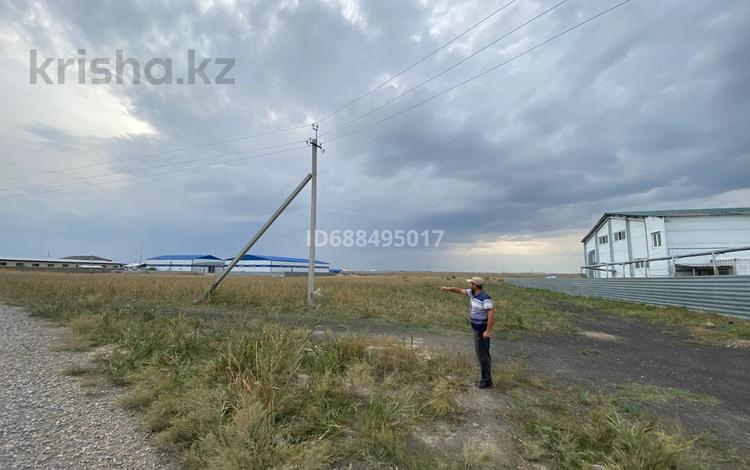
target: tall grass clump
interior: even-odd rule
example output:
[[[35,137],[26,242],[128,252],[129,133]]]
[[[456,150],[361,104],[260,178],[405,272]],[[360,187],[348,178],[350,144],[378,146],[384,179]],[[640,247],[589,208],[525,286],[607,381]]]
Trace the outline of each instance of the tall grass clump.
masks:
[[[665,425],[654,418],[632,410],[621,410],[614,398],[602,392],[589,393],[570,387],[556,387],[538,379],[527,381],[510,393],[515,398],[513,418],[528,435],[519,440],[523,457],[528,461],[551,461],[556,468],[588,468],[594,465],[614,469],[708,468],[708,456],[694,446],[698,438],[686,438],[678,427]],[[512,370],[519,371],[515,365]]]
[[[330,337],[314,342],[307,331],[254,322],[213,330],[208,336],[209,349],[198,355],[187,354],[178,347],[169,362],[158,353],[129,379],[136,382],[129,404],[143,409],[148,425],[162,445],[176,447],[185,451],[187,465],[197,468],[327,468],[332,460],[363,461],[375,464],[399,465],[406,459],[405,446],[414,423],[431,418],[430,408],[423,405],[433,386],[431,382],[419,383],[407,377],[429,377],[432,364],[399,344],[379,342],[376,351],[363,339],[352,337]],[[392,352],[394,357],[411,356],[408,368],[400,368],[405,362],[388,363]],[[376,387],[361,387],[357,385],[375,383],[387,376],[388,380]]]

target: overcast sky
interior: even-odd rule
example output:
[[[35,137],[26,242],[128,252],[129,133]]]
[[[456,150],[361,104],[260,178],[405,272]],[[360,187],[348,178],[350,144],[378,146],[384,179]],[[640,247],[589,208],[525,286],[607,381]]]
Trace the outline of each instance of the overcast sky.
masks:
[[[60,256],[91,253],[130,262],[139,257],[181,253],[232,256],[309,171],[310,150],[302,144],[276,148],[293,150],[273,155],[231,153],[305,140],[312,135],[309,128],[144,158],[135,157],[303,125],[318,120],[424,56],[504,4],[511,4],[474,30],[372,94],[321,123],[321,140],[327,151],[319,157],[319,230],[344,230],[444,230],[440,247],[320,247],[318,257],[345,268],[576,272],[583,259],[580,239],[605,210],[750,206],[750,66],[750,3],[744,0],[634,1],[498,69],[394,118],[339,140],[326,141],[370,124],[501,63],[618,2],[571,0],[438,78],[363,119],[327,136],[330,130],[399,95],[554,5],[557,0],[409,1],[344,0],[155,2],[93,1],[36,2],[3,0],[0,4],[0,98],[0,256]],[[143,65],[151,58],[173,58],[173,76],[184,75],[189,48],[201,58],[234,58],[233,84],[132,84],[126,75],[124,84],[77,84],[77,69],[69,68],[65,84],[30,83],[30,49],[36,49],[39,59],[78,58],[115,58],[117,48]],[[261,241],[254,253],[305,257],[310,192],[305,191]],[[56,61],[46,70],[57,81]],[[213,78],[220,67],[213,64],[206,73]]]

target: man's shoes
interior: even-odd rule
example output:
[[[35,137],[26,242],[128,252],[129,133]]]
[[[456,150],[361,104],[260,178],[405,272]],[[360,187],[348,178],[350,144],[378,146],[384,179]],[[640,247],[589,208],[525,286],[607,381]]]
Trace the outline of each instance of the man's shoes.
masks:
[[[476,387],[480,389],[491,388],[493,387],[493,383],[489,381],[486,381],[482,380],[477,382],[476,383]]]

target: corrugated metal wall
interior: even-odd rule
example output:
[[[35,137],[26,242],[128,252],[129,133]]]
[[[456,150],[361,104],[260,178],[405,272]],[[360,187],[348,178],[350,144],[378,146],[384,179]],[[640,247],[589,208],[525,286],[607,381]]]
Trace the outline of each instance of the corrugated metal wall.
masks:
[[[568,294],[601,297],[659,305],[672,305],[683,306],[694,309],[734,315],[750,318],[750,276],[731,276],[705,277],[666,278],[637,278],[593,279],[589,278],[573,279],[547,279],[505,278],[506,282],[517,286],[546,289]]]

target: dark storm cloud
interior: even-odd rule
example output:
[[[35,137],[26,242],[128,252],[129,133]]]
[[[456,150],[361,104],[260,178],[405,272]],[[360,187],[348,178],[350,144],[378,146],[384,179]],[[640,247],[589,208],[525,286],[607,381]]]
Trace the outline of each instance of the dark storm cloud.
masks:
[[[750,72],[744,57],[750,45],[750,6],[744,1],[649,2],[635,1],[511,64],[408,113],[328,146],[321,158],[320,220],[323,228],[385,228],[444,229],[450,242],[468,242],[500,235],[588,228],[604,210],[682,206],[682,201],[707,199],[726,192],[748,188],[750,138],[745,125],[750,119]],[[183,64],[188,47],[207,57],[236,57],[235,86],[131,86],[118,89],[131,103],[130,114],[152,125],[158,135],[132,135],[108,140],[104,159],[118,158],[296,125],[326,114],[446,41],[501,3],[491,2],[348,2],[284,2],[266,1],[202,8],[200,3],[74,2],[46,5],[51,17],[71,32],[72,40],[96,54],[112,55],[118,47],[137,58],[170,57]],[[225,256],[271,211],[306,172],[308,149],[284,156],[222,164],[219,156],[216,167],[146,180],[102,210],[108,220],[134,218],[152,229],[152,237],[135,233],[127,246],[145,245],[144,251],[168,251],[169,241],[179,239],[178,249],[213,244]],[[605,7],[601,2],[573,1],[389,107],[343,129],[343,133],[366,125],[511,57]],[[496,19],[382,89],[322,124],[324,133],[431,76],[495,37],[553,4],[520,0]],[[306,130],[112,166],[120,174],[142,175],[141,166],[213,155],[303,139],[311,134]],[[307,198],[294,205],[264,247],[281,253],[305,230]],[[25,18],[27,33],[43,48],[55,43],[48,30]],[[365,263],[374,250],[357,253],[324,251],[340,263]],[[31,122],[29,129],[45,140],[67,143],[71,138]],[[24,18],[25,2],[4,5],[2,16]],[[403,256],[379,252],[378,265],[400,264]],[[211,230],[186,231],[195,221],[198,216]]]
[[[675,3],[660,7],[661,15],[651,16],[646,25],[628,19],[646,18],[640,8],[637,15],[630,11],[619,23],[595,26],[586,39],[569,41],[556,62],[544,64],[555,73],[534,78],[544,68],[531,66],[527,75],[537,93],[520,83],[522,98],[496,110],[488,109],[492,104],[472,103],[480,93],[461,97],[463,106],[479,110],[455,133],[427,119],[434,136],[423,139],[424,133],[395,123],[378,137],[388,147],[406,148],[411,166],[420,160],[426,165],[466,178],[467,184],[484,182],[504,189],[497,198],[487,197],[482,209],[443,214],[429,223],[451,227],[453,233],[476,232],[480,234],[505,230],[535,231],[582,225],[606,209],[618,206],[631,195],[652,191],[652,200],[640,202],[649,205],[670,203],[679,206],[681,200],[747,187],[746,175],[750,173],[747,150],[750,139],[737,123],[747,122],[748,108],[734,103],[750,104],[748,88],[737,85],[749,71],[737,54],[748,41],[741,28],[747,24],[747,8],[738,4],[730,8],[732,28],[722,30],[721,40],[711,40],[714,31],[704,26],[726,14],[708,3],[701,8],[678,9]],[[388,173],[405,154],[386,150],[372,157],[370,162]],[[521,128],[521,132],[487,146],[482,137],[494,134],[487,124]],[[566,220],[550,219],[546,207],[581,205],[580,213],[566,212]],[[617,103],[618,87],[630,95],[623,103]],[[485,221],[467,228],[465,219]],[[615,36],[614,44],[589,38],[604,39]],[[706,61],[698,67],[697,57]],[[417,128],[425,121],[411,123]],[[413,147],[429,151],[413,152]],[[547,86],[553,90],[544,97]],[[598,97],[596,86],[603,87]]]

